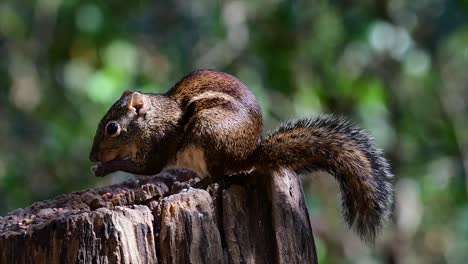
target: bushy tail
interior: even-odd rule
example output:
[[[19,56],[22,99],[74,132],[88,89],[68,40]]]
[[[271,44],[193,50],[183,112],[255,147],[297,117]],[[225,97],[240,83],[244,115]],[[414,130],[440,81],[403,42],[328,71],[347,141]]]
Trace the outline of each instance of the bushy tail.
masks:
[[[323,115],[314,120],[307,119],[292,121],[282,125],[279,129],[268,136],[258,150],[258,166],[273,170],[286,167],[297,173],[309,172],[316,170],[324,170],[335,176],[340,185],[342,196],[342,205],[344,217],[349,226],[356,229],[363,240],[373,241],[377,233],[390,216],[393,200],[393,191],[391,181],[393,177],[388,164],[381,151],[374,144],[369,135],[346,120],[332,115]]]

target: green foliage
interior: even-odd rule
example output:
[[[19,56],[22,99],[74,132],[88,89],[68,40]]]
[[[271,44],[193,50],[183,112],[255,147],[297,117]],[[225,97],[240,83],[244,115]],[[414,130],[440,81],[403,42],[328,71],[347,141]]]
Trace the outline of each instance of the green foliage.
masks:
[[[460,0],[404,1],[295,1],[290,0],[182,1],[80,1],[50,0],[24,1],[0,1],[0,214],[58,194],[109,183],[113,178],[95,179],[89,171],[90,163],[87,158],[95,128],[100,118],[113,101],[126,89],[163,92],[189,71],[201,68],[212,68],[232,73],[244,81],[256,94],[263,110],[266,128],[274,128],[280,120],[296,116],[312,116],[322,112],[334,112],[348,116],[371,132],[390,160],[396,177],[396,200],[394,220],[385,230],[378,243],[370,248],[358,242],[356,235],[346,230],[337,209],[336,183],[326,177],[305,177],[305,185],[321,263],[375,263],[393,260],[409,263],[462,263],[467,259],[468,173],[468,2]]]

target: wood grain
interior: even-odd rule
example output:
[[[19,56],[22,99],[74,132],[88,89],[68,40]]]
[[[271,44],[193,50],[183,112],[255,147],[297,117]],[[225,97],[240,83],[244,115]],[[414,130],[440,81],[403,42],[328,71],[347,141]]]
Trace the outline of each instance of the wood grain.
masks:
[[[211,184],[207,190],[189,188],[195,175],[188,170],[173,170],[151,177],[139,177],[120,184],[61,195],[54,199],[36,203],[26,208],[13,211],[4,217],[0,217],[0,263],[169,263],[316,263],[315,246],[300,181],[296,175],[282,172],[271,175],[249,175],[234,183]]]

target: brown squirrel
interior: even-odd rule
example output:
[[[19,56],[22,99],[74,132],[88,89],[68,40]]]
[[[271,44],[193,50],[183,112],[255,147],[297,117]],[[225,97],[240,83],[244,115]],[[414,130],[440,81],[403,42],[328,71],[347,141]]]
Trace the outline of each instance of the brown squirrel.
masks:
[[[392,176],[387,161],[382,157],[382,153],[374,144],[368,134],[342,118],[331,115],[323,115],[314,120],[306,119],[288,122],[265,138],[261,136],[262,124],[262,116],[254,94],[239,80],[229,74],[208,70],[201,70],[190,73],[164,94],[144,93],[125,91],[118,101],[114,103],[99,123],[90,155],[90,161],[98,163],[91,169],[96,176],[104,176],[117,170],[142,175],[153,175],[168,167],[182,167],[194,170],[202,178],[218,175],[228,175],[258,171],[270,173],[284,168],[297,174],[317,170],[324,170],[335,176],[340,184],[344,216],[349,226],[354,226],[363,239],[372,241],[384,222],[389,218],[393,201]]]

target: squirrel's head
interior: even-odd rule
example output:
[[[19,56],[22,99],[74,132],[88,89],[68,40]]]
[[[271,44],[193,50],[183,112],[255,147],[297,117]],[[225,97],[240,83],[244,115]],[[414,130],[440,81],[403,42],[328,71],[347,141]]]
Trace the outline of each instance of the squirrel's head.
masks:
[[[151,156],[158,156],[159,152],[164,153],[164,148],[165,142],[170,141],[175,134],[181,114],[179,107],[176,102],[165,96],[152,94],[151,95],[127,90],[122,95],[118,101],[114,103],[99,123],[94,139],[93,145],[89,157],[90,161],[102,164],[118,161],[131,160],[139,168],[132,168],[129,172],[141,174],[151,174],[159,172],[165,164],[156,164],[159,162],[150,159]],[[164,163],[164,156],[157,159]],[[149,155],[149,152],[154,152]]]

